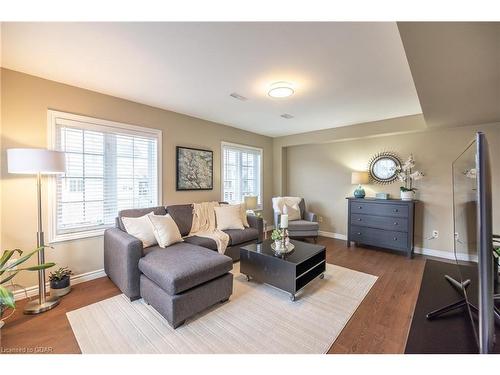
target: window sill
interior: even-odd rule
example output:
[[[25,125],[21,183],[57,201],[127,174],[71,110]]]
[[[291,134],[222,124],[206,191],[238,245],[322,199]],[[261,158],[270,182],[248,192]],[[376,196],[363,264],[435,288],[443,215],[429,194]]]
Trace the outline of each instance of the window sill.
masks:
[[[50,240],[47,242],[50,244],[58,243],[76,240],[89,238],[103,236],[104,232],[107,228],[101,228],[97,229],[88,231],[64,234],[51,236]]]

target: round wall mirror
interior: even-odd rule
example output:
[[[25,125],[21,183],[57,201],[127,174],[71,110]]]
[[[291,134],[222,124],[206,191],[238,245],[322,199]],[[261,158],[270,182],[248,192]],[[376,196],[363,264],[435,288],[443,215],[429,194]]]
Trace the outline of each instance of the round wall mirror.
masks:
[[[390,183],[394,181],[397,177],[398,170],[401,166],[401,162],[399,158],[395,153],[389,152],[382,152],[371,158],[369,165],[369,169],[370,177],[374,182],[382,184]]]

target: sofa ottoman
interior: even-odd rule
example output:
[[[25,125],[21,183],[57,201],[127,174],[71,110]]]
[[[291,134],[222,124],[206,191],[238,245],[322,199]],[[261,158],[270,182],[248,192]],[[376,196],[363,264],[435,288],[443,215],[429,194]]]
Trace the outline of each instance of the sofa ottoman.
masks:
[[[233,263],[231,258],[202,247],[186,243],[178,243],[165,249],[157,247],[151,249],[139,261],[139,268],[142,274],[140,278],[140,294],[146,302],[153,306],[169,323],[172,327],[176,328],[184,323],[186,319],[217,303],[227,300],[232,293],[233,277],[231,273]]]

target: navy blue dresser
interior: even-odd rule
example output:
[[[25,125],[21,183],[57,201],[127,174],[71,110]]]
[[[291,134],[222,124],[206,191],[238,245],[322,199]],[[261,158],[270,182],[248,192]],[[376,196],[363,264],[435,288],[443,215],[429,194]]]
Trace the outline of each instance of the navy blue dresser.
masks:
[[[408,256],[412,258],[413,252],[415,201],[405,201],[397,199],[381,199],[367,198],[361,199],[348,197],[348,227],[347,244],[349,247],[351,242],[389,249],[404,253]]]

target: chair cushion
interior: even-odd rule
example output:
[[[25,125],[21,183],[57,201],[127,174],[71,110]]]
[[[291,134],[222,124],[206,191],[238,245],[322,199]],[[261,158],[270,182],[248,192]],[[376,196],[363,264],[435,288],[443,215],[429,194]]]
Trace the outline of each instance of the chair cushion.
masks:
[[[315,231],[319,230],[319,224],[316,222],[312,222],[304,220],[296,220],[294,221],[289,221],[288,226],[288,230],[291,231],[295,230],[302,231]]]
[[[166,210],[171,216],[177,225],[182,236],[188,235],[191,230],[192,223],[193,217],[193,208],[191,204],[183,204],[181,205],[175,205],[167,206]]]
[[[202,247],[186,243],[178,243],[163,249],[158,247],[151,251],[139,260],[139,268],[142,273],[169,294],[174,295],[180,293],[221,276],[230,271],[233,265],[232,259],[226,256]]]
[[[257,229],[249,227],[242,230],[238,229],[232,229],[224,230],[224,232],[228,234],[230,238],[229,245],[231,246],[236,245],[250,241],[258,239],[259,234]]]
[[[186,237],[184,238],[184,242],[199,246],[213,250],[217,251],[217,244],[213,239],[199,236],[189,236],[191,237]]]

